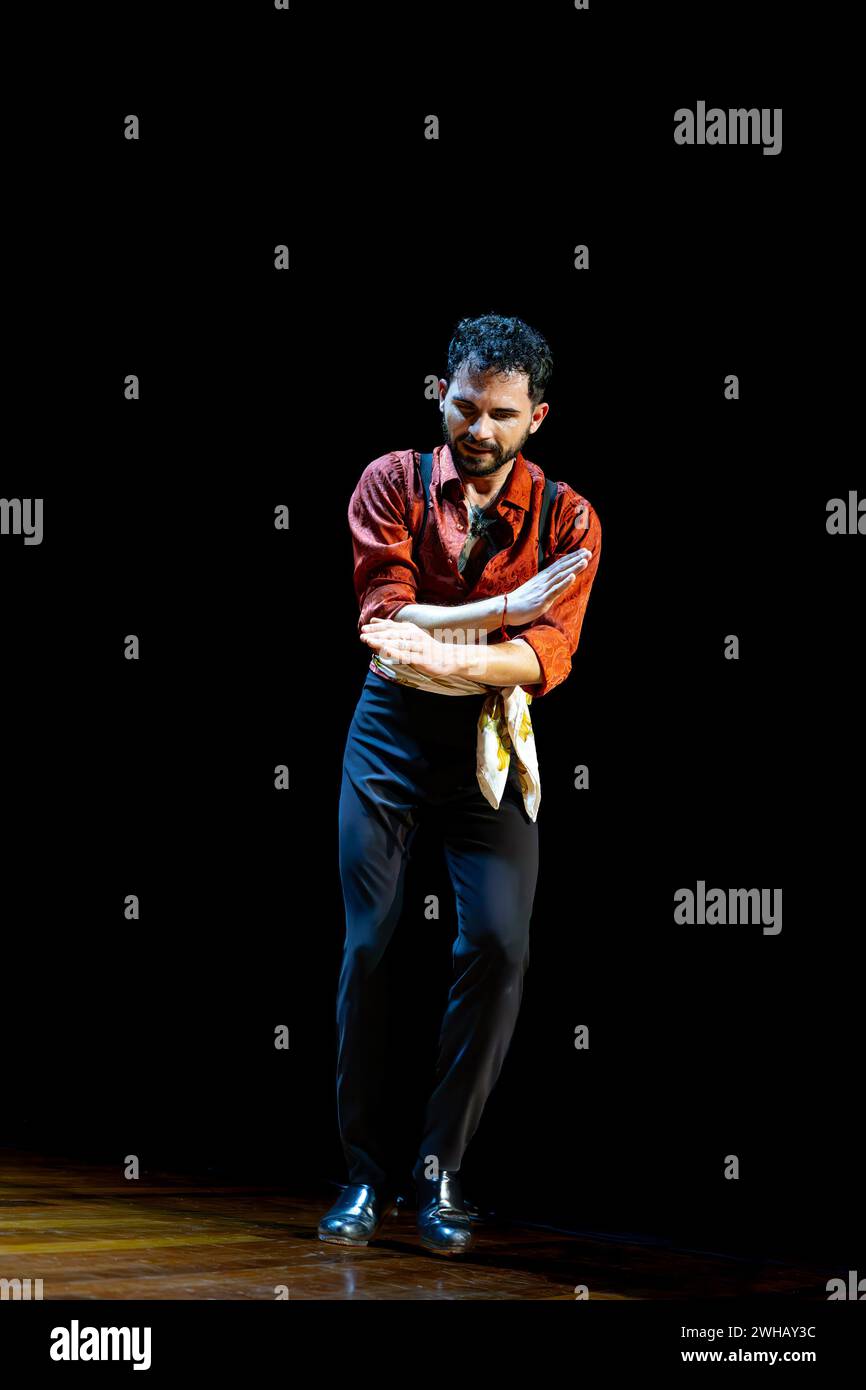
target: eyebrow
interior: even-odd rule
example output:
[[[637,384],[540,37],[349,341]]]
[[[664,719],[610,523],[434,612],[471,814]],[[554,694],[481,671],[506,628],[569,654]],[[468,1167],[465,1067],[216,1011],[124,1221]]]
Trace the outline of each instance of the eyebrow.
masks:
[[[520,411],[514,408],[508,407],[493,407],[494,412],[498,411],[516,415],[520,414]],[[456,403],[466,404],[474,407],[474,402],[461,397],[456,396],[452,398]]]

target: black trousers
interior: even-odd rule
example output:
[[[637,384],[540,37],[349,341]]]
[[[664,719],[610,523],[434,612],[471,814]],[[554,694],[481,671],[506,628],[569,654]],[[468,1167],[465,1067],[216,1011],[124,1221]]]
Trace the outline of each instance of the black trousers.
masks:
[[[521,1003],[524,974],[529,964],[529,926],[538,873],[538,829],[525,812],[513,755],[499,810],[489,806],[476,778],[476,729],[484,695],[449,696],[408,688],[369,671],[347,735],[339,807],[339,863],[346,918],[346,933],[337,998],[337,1119],[351,1183],[388,1184],[394,1177],[383,1140],[383,1083],[386,1016],[383,957],[402,911],[405,869],[413,841],[422,821],[440,835],[456,899],[458,932],[452,948],[453,979],[439,1037],[434,1087],[428,1102],[418,1152],[418,1171],[435,1155],[440,1169],[457,1172],[509,1048]]]

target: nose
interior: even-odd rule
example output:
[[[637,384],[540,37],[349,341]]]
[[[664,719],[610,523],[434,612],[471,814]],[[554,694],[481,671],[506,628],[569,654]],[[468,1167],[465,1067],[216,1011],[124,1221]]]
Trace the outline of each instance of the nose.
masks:
[[[493,445],[493,435],[488,433],[488,429],[492,427],[492,420],[489,426],[485,425],[486,416],[480,415],[472,426],[467,429],[466,438],[471,445],[490,449]]]

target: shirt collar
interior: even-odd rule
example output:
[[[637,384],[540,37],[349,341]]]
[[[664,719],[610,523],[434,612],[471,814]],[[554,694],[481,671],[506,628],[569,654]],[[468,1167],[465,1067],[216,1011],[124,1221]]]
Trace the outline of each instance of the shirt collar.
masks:
[[[505,503],[518,507],[525,511],[529,509],[532,486],[532,479],[521,451],[518,451],[508,478],[494,505],[498,507]],[[464,496],[463,481],[454,463],[449,446],[446,444],[439,447],[439,480],[440,490],[458,500]]]

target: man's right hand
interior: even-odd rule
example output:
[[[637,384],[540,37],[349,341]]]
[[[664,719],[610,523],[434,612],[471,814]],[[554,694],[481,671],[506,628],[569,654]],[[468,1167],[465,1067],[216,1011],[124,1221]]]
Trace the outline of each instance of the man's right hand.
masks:
[[[590,550],[582,548],[558,558],[549,566],[508,594],[507,612],[505,618],[506,626],[521,625],[533,621],[545,612],[555,602],[556,598],[576,580],[578,573],[585,569],[593,554]]]

